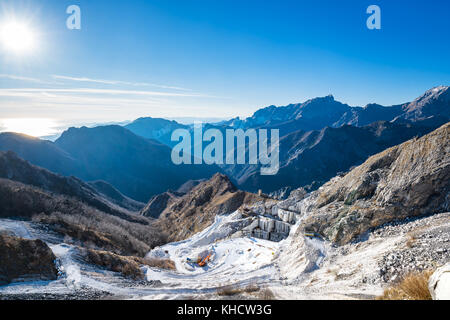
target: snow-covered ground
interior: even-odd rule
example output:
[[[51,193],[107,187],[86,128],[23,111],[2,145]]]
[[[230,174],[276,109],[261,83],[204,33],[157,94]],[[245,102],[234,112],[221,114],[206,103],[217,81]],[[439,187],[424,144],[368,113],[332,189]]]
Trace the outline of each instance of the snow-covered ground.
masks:
[[[113,273],[81,263],[77,257],[78,252],[76,247],[63,243],[63,238],[45,230],[31,222],[16,220],[0,219],[0,232],[5,232],[26,239],[41,239],[47,243],[57,258],[56,262],[59,273],[58,279],[54,281],[33,281],[13,283],[6,286],[0,287],[0,294],[12,294],[16,295],[27,294],[69,294],[80,290],[117,291],[117,288],[108,283],[97,280],[89,274],[103,275],[105,278],[114,277]]]
[[[68,295],[81,292],[93,291],[123,299],[177,299],[218,298],[217,293],[222,287],[231,285],[238,286],[257,285],[270,288],[277,299],[352,299],[371,298],[382,293],[384,284],[381,280],[380,268],[390,261],[385,258],[393,253],[408,260],[437,261],[441,252],[450,252],[450,243],[446,237],[450,226],[450,213],[441,214],[403,224],[387,226],[369,233],[364,241],[336,247],[325,241],[306,238],[297,232],[301,217],[292,229],[288,238],[278,243],[259,239],[237,236],[236,227],[242,219],[239,211],[226,216],[217,216],[215,222],[208,228],[186,240],[158,247],[148,253],[149,258],[169,258],[175,262],[176,271],[164,270],[142,266],[149,283],[134,282],[123,278],[118,274],[84,263],[79,259],[77,247],[63,243],[62,238],[30,222],[0,219],[0,231],[11,233],[29,239],[39,238],[47,242],[55,254],[60,275],[57,281],[47,281],[15,283],[0,288],[0,294],[39,294],[46,293]],[[203,268],[187,263],[187,258],[195,259],[203,251],[213,252],[210,263]],[[411,249],[407,245],[411,232],[423,234]],[[428,257],[427,253],[434,244],[433,257]],[[445,255],[441,260],[445,262]]]
[[[280,244],[264,240],[252,238],[228,238],[233,231],[229,224],[240,219],[240,214],[237,212],[227,216],[217,216],[215,223],[203,231],[184,241],[169,244],[152,250],[148,257],[169,258],[175,262],[177,271],[162,270],[143,266],[147,279],[151,281],[161,281],[160,285],[147,287],[138,285],[134,287],[128,282],[122,282],[119,275],[84,264],[77,257],[77,251],[75,247],[58,241],[53,237],[49,239],[29,222],[9,220],[0,220],[0,231],[5,231],[29,239],[39,238],[47,242],[57,258],[57,262],[61,277],[55,281],[15,283],[0,288],[0,294],[49,293],[57,293],[64,294],[78,290],[89,289],[107,292],[120,297],[134,299],[173,299],[190,297],[194,295],[213,294],[222,287],[230,284],[243,286],[257,283],[259,284],[272,282],[277,272],[274,262],[274,256]],[[203,268],[196,266],[190,265],[185,261],[189,257],[194,258],[204,250],[210,250],[213,254],[209,263]]]
[[[226,226],[233,221],[239,218],[240,214],[236,212],[228,216],[217,216],[215,223],[203,231],[184,241],[169,244],[156,248],[149,253],[147,257],[168,258],[175,262],[177,271],[167,271],[146,267],[146,275],[148,280],[160,280],[164,285],[175,286],[191,290],[210,292],[226,285],[238,285],[243,286],[258,283],[267,283],[273,280],[277,272],[274,262],[274,256],[280,244],[274,242],[252,238],[227,238],[232,230]],[[198,255],[205,251],[210,251],[212,255],[209,263],[203,268],[187,262],[187,257],[195,260]],[[160,297],[151,295],[144,298],[154,299]]]

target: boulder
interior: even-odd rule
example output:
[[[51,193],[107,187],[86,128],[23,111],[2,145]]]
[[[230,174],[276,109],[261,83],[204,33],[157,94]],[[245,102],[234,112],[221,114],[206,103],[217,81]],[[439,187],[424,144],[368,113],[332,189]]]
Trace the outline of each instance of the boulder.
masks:
[[[437,269],[434,274],[430,277],[429,284],[429,289],[432,296],[433,300],[450,300],[450,263],[448,263],[442,267]]]
[[[27,240],[7,235],[0,235],[0,285],[4,285],[11,282],[25,279],[40,280],[56,280],[58,273],[55,263],[56,257],[46,243],[40,240]]]

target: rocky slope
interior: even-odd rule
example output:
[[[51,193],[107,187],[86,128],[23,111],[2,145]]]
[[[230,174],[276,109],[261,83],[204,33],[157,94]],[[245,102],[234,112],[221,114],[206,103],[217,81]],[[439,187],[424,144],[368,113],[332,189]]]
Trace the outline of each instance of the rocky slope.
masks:
[[[342,299],[346,300],[365,299],[373,299],[383,294],[383,290],[412,272],[416,273],[426,270],[434,270],[450,261],[450,213],[442,213],[423,218],[414,218],[381,226],[367,233],[362,241],[354,242],[339,246],[334,246],[327,242],[316,238],[301,237],[297,234],[292,234],[292,238],[281,247],[275,259],[280,271],[281,284],[275,283],[269,286],[278,299]]]
[[[188,193],[194,188],[201,183],[208,180],[203,179],[201,180],[190,180],[186,182],[182,185],[175,191],[169,190],[166,192],[153,196],[144,208],[140,212],[143,216],[155,218],[158,218],[166,208],[170,207],[172,204]]]
[[[111,251],[118,254],[127,255],[144,255],[153,245],[158,245],[167,241],[165,235],[153,225],[153,220],[135,214],[119,215],[112,215],[94,208],[73,197],[55,194],[34,186],[0,178],[0,218],[24,220],[38,222],[45,226],[47,232],[51,230],[67,238],[68,243],[75,243],[82,246]]]
[[[333,179],[326,184],[313,195],[314,205],[310,209],[311,213],[303,223],[303,229],[308,232],[314,232],[320,234],[330,241],[340,244],[348,243],[372,228],[397,220],[448,211],[450,207],[450,122],[420,139],[414,139],[371,157],[367,161],[344,176]]]
[[[423,95],[412,102],[402,106],[403,114],[399,115],[396,119],[401,119],[413,121],[428,119],[434,117],[439,117],[444,118],[448,120],[450,117],[450,108],[448,108],[450,101],[450,87],[446,86],[439,86],[429,90]]]
[[[230,177],[238,177],[237,184],[241,189],[253,191],[260,189],[266,192],[271,192],[286,187],[296,188],[310,186],[317,187],[326,182],[338,174],[348,171],[351,167],[362,164],[368,157],[388,148],[406,141],[416,136],[423,136],[445,123],[441,120],[433,121],[426,120],[413,123],[392,123],[384,121],[370,124],[363,127],[358,127],[346,125],[338,128],[326,128],[319,131],[299,131],[291,133],[281,138],[280,143],[280,170],[276,176],[261,176],[257,167],[241,166],[227,166],[224,170]]]
[[[17,133],[0,133],[0,151],[13,151],[20,157],[36,165],[57,173],[68,176],[71,175],[77,176],[82,171],[78,162],[69,154],[58,147],[52,142]]]
[[[147,204],[141,211],[142,215],[147,217],[158,218],[162,213],[165,210],[169,207],[181,197],[185,194],[175,192],[170,190],[158,195],[153,196]]]
[[[65,177],[51,172],[45,169],[35,166],[20,158],[15,153],[11,152],[0,152],[0,178],[16,181],[28,185],[34,186],[50,192],[76,198],[98,209],[111,214],[124,217],[129,216],[131,211],[138,211],[142,208],[143,204],[137,202],[127,198],[116,191],[115,193],[111,192],[113,187],[105,183],[96,182],[91,185],[86,183],[75,177]]]
[[[215,174],[210,180],[200,183],[189,192],[183,196],[173,201],[167,201],[167,206],[161,213],[156,225],[169,234],[169,241],[175,241],[182,240],[196,233],[201,231],[213,223],[216,215],[232,213],[244,204],[255,202],[262,199],[258,195],[238,190],[225,175],[219,174]],[[151,202],[148,206],[152,206]]]

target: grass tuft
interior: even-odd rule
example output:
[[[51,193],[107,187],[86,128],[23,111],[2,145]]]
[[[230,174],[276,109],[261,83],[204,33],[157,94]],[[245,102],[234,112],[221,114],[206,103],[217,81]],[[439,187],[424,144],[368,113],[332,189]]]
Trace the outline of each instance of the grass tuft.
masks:
[[[150,267],[153,267],[161,269],[172,270],[176,270],[175,262],[169,259],[146,258],[145,258],[143,261],[144,264]]]
[[[385,289],[383,295],[377,298],[377,300],[433,300],[428,288],[428,283],[429,279],[434,272],[429,270],[419,273],[411,273],[406,276],[399,282]]]

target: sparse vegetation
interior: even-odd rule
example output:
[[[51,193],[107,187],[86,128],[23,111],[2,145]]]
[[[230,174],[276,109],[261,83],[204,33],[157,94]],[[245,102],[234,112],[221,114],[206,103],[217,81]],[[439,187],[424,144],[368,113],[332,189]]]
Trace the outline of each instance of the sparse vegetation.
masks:
[[[93,249],[103,249],[121,255],[134,255],[142,257],[152,248],[166,242],[166,237],[154,227],[126,221],[117,217],[109,215],[89,207],[84,207],[78,213],[66,214],[59,212],[54,212],[49,215],[43,214],[33,217],[33,221],[44,223],[49,225],[57,232],[71,237],[73,243],[82,247]]]
[[[420,238],[420,235],[423,230],[422,229],[424,228],[419,228],[407,234],[407,239],[408,239],[406,243],[407,248],[411,248],[415,246],[417,242]]]
[[[223,287],[217,291],[217,295],[221,296],[225,296],[229,297],[242,295],[245,294],[251,295],[260,300],[274,300],[275,296],[273,292],[268,288],[265,287],[263,288],[256,284],[250,284],[250,285],[242,287],[230,285]]]
[[[275,296],[273,292],[268,288],[264,288],[260,290],[258,294],[258,298],[261,300],[275,300]]]
[[[84,249],[82,252],[86,262],[105,268],[111,271],[122,273],[123,276],[136,280],[142,280],[145,276],[140,267],[143,265],[163,269],[176,270],[174,262],[168,259],[158,259],[154,258],[150,259],[146,259],[133,256],[122,256],[109,252],[90,249]]]
[[[152,248],[167,242],[167,236],[152,225],[153,221],[144,217],[139,217],[132,221],[97,210],[74,198],[50,193],[35,187],[26,185],[9,180],[0,179],[0,217],[20,217],[49,225],[55,231],[62,234],[74,244],[93,249],[101,249],[111,251],[117,254],[143,256]]]
[[[217,294],[220,296],[233,296],[246,293],[254,293],[260,291],[260,287],[256,284],[252,284],[245,287],[241,287],[229,285],[222,288],[218,290]]]
[[[408,239],[406,243],[406,247],[409,248],[415,247],[414,246],[415,244],[417,239],[416,238],[414,235],[410,234],[408,237]]]
[[[86,259],[86,262],[100,266],[105,268],[111,271],[118,272],[122,273],[123,276],[136,280],[144,279],[144,275],[140,268],[141,263],[142,265],[142,260],[136,257],[127,257],[118,255],[110,252],[88,249],[83,251],[84,258]]]
[[[145,258],[143,261],[144,264],[150,267],[153,267],[161,269],[172,270],[176,270],[175,262],[169,259],[146,258]]]
[[[429,270],[419,273],[412,273],[406,276],[399,282],[391,286],[385,290],[383,295],[377,298],[377,300],[431,300],[432,298],[428,288],[428,282],[433,272]]]

